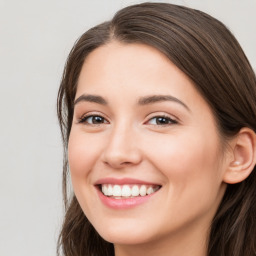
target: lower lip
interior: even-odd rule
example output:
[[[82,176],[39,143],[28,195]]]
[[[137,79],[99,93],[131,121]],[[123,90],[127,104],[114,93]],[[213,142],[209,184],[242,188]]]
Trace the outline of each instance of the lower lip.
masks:
[[[131,198],[117,199],[110,197],[105,196],[101,191],[97,189],[98,194],[103,204],[111,208],[116,209],[126,209],[135,207],[144,203],[148,201],[156,192],[152,194],[146,196],[138,197]]]

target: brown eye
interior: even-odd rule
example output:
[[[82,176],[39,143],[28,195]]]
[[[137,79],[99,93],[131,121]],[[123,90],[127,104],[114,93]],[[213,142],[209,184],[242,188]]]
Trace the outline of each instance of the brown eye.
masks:
[[[91,116],[86,116],[82,118],[79,122],[80,123],[93,124],[91,125],[95,124],[98,125],[96,124],[101,124],[108,123],[103,117],[95,115],[89,115]]]
[[[148,121],[148,124],[153,125],[163,125],[176,124],[177,122],[177,121],[170,118],[171,117],[161,116],[157,116],[152,118]]]
[[[99,116],[94,116],[92,117],[91,118],[91,122],[94,124],[99,124],[104,123],[104,118],[103,118]]]

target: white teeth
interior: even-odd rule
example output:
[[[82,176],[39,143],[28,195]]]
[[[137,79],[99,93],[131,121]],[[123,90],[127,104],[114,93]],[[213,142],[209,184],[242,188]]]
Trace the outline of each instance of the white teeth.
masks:
[[[140,194],[141,196],[145,196],[147,192],[147,189],[145,185],[142,185],[140,188]]]
[[[101,189],[103,194],[106,196],[112,196],[117,198],[126,197],[131,197],[144,196],[149,195],[155,192],[160,188],[159,186],[151,185],[119,185],[103,184]]]
[[[138,196],[139,194],[139,187],[136,185],[135,184],[132,188],[132,192],[131,190],[132,196]]]
[[[113,194],[112,192],[113,196],[122,196],[122,191],[121,186],[118,185],[114,185],[113,190]]]
[[[151,187],[150,186],[147,190],[147,195],[152,194],[154,191],[155,190]]]
[[[129,186],[128,185],[124,185],[122,189],[122,196],[128,197],[131,196],[131,190]]]
[[[113,194],[113,190],[111,185],[108,185],[107,190],[107,194],[108,196],[112,196]]]
[[[103,185],[102,187],[102,191],[104,195],[108,195],[108,189],[106,185]]]

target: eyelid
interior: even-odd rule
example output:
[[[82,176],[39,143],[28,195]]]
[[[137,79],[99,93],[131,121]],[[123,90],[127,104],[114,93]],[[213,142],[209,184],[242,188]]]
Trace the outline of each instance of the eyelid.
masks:
[[[181,122],[180,121],[176,116],[168,114],[165,112],[151,112],[147,117],[145,122],[143,122],[143,124],[155,126],[164,126],[173,125]],[[100,123],[98,124],[94,124],[86,123],[86,121],[84,120],[90,117],[97,116],[104,118],[104,123],[101,124],[108,124],[110,123],[109,119],[106,115],[101,112],[97,111],[90,111],[85,113],[84,113],[77,118],[77,123],[79,124],[83,124],[85,123],[88,125],[101,125]],[[163,125],[157,124],[149,124],[148,122],[153,119],[156,118],[161,118],[159,117],[169,119],[171,122],[167,124],[161,124]]]
[[[179,119],[175,117],[172,115],[166,113],[160,112],[153,112],[155,113],[151,113],[149,117],[148,116],[146,122],[144,122],[144,124],[156,126],[164,126],[173,125],[179,123]],[[157,125],[159,124],[146,124],[151,120],[155,118],[165,118],[170,120],[172,122],[168,124]]]
[[[98,124],[94,124],[86,123],[85,118],[86,119],[90,117],[96,116],[101,117],[106,121],[108,122],[106,123],[110,123],[108,119],[103,113],[95,111],[91,111],[86,113],[85,113],[79,117],[77,119],[77,123],[80,124],[85,124],[85,123],[88,125],[100,125]],[[102,123],[102,124],[106,124],[104,123],[106,122]]]

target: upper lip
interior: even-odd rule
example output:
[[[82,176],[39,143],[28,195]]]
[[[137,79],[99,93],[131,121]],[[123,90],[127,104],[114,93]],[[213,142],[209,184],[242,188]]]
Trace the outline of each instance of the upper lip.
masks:
[[[120,185],[129,184],[136,184],[153,185],[157,185],[161,186],[162,185],[152,182],[150,182],[137,179],[131,178],[119,178],[107,177],[109,178],[104,178],[100,179],[95,182],[95,185],[108,184],[116,184]]]

